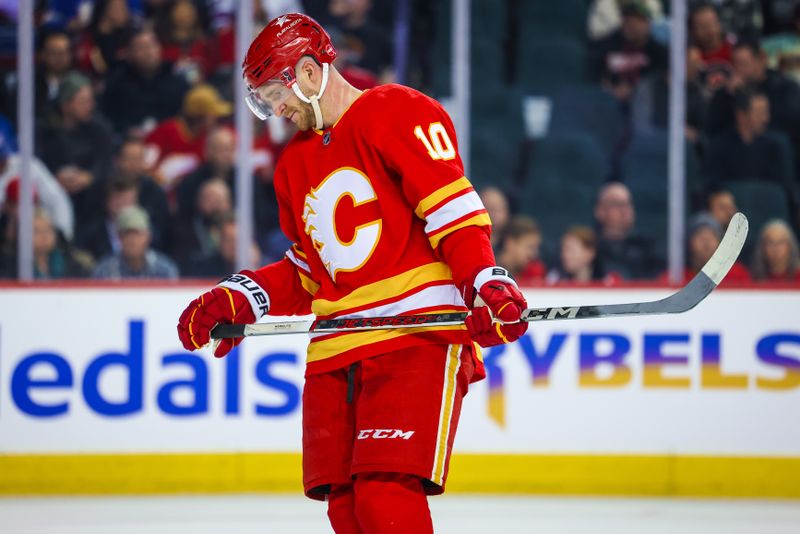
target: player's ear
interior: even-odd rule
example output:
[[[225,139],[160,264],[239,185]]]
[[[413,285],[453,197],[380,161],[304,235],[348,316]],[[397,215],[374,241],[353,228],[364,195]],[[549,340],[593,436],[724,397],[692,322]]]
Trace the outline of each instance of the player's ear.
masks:
[[[305,56],[307,57],[302,58],[300,68],[300,76],[306,81],[310,83],[314,82],[316,78],[316,70],[315,68],[316,64],[311,57]]]

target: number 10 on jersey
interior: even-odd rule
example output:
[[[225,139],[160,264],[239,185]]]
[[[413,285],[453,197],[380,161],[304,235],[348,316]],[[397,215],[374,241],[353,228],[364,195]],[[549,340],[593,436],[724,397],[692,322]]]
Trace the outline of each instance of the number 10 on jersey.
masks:
[[[427,135],[421,126],[417,125],[414,130],[415,135],[423,144],[433,160],[442,160],[446,161],[454,158],[456,154],[455,148],[448,135],[443,125],[439,122],[434,122],[429,125]]]

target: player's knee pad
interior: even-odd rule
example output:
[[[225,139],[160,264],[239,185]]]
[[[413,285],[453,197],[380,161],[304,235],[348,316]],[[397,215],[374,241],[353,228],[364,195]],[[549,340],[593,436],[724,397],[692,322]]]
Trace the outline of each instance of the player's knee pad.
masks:
[[[328,496],[328,513],[329,520],[333,529],[336,534],[363,534],[355,515],[355,496],[352,483],[345,485],[334,485],[331,490]]]
[[[432,521],[422,482],[418,477],[400,473],[364,473],[356,476],[354,485],[355,493],[355,514],[361,528],[365,534],[422,534],[433,533]]]

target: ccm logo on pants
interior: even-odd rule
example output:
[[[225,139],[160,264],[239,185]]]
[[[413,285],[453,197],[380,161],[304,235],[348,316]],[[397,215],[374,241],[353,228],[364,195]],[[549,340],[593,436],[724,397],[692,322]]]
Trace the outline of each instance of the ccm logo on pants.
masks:
[[[401,438],[407,440],[411,438],[415,431],[404,431],[397,429],[366,429],[358,431],[357,440],[372,438],[375,439],[392,439]]]

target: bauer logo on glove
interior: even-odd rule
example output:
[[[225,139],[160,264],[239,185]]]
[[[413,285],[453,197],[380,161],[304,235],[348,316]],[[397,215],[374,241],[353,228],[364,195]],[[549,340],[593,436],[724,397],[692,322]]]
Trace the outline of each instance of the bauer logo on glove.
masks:
[[[243,271],[225,278],[215,287],[191,302],[181,315],[177,327],[179,337],[185,349],[192,351],[201,348],[209,343],[211,330],[218,324],[240,323],[253,324],[257,318],[266,315],[270,304],[268,296],[262,285],[258,283],[256,274],[250,271]],[[213,350],[216,357],[223,357],[242,341],[242,338],[226,338],[215,344]]]

